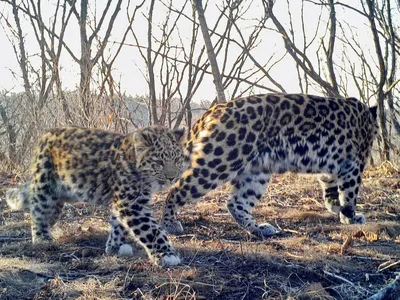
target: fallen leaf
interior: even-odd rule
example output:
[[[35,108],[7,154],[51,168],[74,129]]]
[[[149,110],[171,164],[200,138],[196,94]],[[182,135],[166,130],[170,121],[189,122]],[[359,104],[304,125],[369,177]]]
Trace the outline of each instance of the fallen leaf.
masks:
[[[342,246],[341,247],[341,255],[345,255],[350,247],[353,245],[353,240],[352,235],[347,235],[347,236]]]

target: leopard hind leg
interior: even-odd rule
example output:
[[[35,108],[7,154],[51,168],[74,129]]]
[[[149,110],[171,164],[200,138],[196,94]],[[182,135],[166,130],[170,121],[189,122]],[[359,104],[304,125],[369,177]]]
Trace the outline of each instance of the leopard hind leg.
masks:
[[[337,176],[332,175],[328,174],[324,174],[318,177],[319,181],[319,182],[323,192],[323,197],[325,206],[328,211],[334,214],[339,215],[340,211],[339,190],[338,189]]]
[[[31,191],[31,205],[30,209],[31,217],[32,243],[37,243],[42,241],[51,240],[51,229],[58,220],[63,208],[63,203],[58,203],[58,197],[52,190],[49,194],[49,189],[44,192],[43,188],[34,187]]]
[[[341,223],[346,224],[361,224],[365,223],[365,217],[361,214],[356,214],[355,210],[356,208],[356,200],[359,190],[361,182],[361,173],[363,169],[363,166],[355,161],[348,159],[346,159],[341,165],[340,171],[338,175],[338,187],[339,193],[340,211],[340,215],[339,213]]]
[[[56,176],[53,164],[51,160],[51,155],[46,155],[44,154],[35,162],[36,166],[29,188],[30,206],[31,221],[32,241],[34,243],[51,240],[51,228],[57,221],[63,209],[64,203],[58,192],[59,189],[57,185]]]

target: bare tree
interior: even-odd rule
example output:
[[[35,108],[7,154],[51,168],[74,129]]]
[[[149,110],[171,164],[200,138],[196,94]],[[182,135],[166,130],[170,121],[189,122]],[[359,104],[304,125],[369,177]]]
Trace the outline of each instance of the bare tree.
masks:
[[[13,20],[2,14],[1,17],[1,22],[3,29],[8,35],[20,68],[24,89],[24,96],[26,100],[24,104],[27,109],[23,111],[26,115],[23,124],[12,124],[9,120],[7,108],[2,107],[2,117],[4,125],[7,129],[9,137],[10,147],[15,147],[18,139],[22,145],[29,144],[29,141],[36,136],[37,128],[38,124],[44,124],[40,122],[43,109],[49,102],[53,93],[54,83],[57,83],[57,87],[61,97],[63,93],[59,73],[59,61],[61,53],[64,31],[69,18],[66,8],[61,6],[57,6],[53,21],[50,25],[54,33],[50,35],[48,29],[44,24],[41,12],[42,11],[41,0],[36,3],[32,0],[17,4],[15,0],[10,1],[3,1],[11,7]],[[34,63],[33,55],[28,53],[24,38],[29,30],[21,25],[21,17],[28,19],[39,50],[36,61],[39,63]],[[60,12],[60,8],[62,11],[62,24],[59,35],[59,43],[55,42],[54,37],[56,30],[56,25]],[[9,155],[12,163],[16,163],[19,158],[16,151],[10,148]],[[10,128],[13,126],[18,126],[18,128]]]
[[[384,102],[385,98],[384,86],[386,81],[387,71],[379,39],[379,35],[375,21],[375,0],[366,0],[368,8],[368,19],[370,23],[370,27],[374,42],[377,57],[379,66],[379,70],[380,74],[377,89],[377,100],[379,112],[379,123],[381,131],[381,135],[383,143],[383,147],[381,155],[382,160],[390,160],[390,152],[389,141],[386,123],[386,115]]]
[[[132,34],[135,40],[135,45],[144,61],[147,67],[146,72],[142,72],[149,86],[149,91],[156,90],[160,91],[155,102],[153,93],[149,94],[148,104],[152,122],[155,122],[154,116],[157,112],[157,121],[168,126],[179,126],[184,119],[191,124],[191,101],[205,77],[214,78],[210,60],[205,54],[207,50],[205,45],[199,45],[198,38],[201,26],[196,10],[190,8],[191,14],[185,13],[190,7],[187,0],[178,8],[173,7],[173,2],[160,1],[164,10],[165,20],[157,27],[152,26],[152,39],[150,45],[148,40],[149,34],[149,26],[145,38],[132,29]],[[273,56],[263,63],[258,62],[252,52],[259,44],[259,40],[266,18],[252,21],[254,30],[246,35],[242,33],[238,24],[248,21],[244,15],[253,1],[227,1],[216,7],[220,13],[215,22],[208,30],[210,37],[214,39],[213,52],[216,56],[224,57],[221,64],[221,76],[223,91],[230,89],[232,97],[243,95],[254,88],[276,92],[276,90],[261,82],[267,79],[281,91],[284,91],[283,87],[270,76],[270,70],[282,59],[275,60]],[[180,36],[179,24],[189,22],[192,27],[190,39]],[[146,16],[148,27],[150,11],[160,14],[160,6],[151,7],[143,14]],[[152,76],[148,71],[152,68],[158,68],[159,72],[154,81],[149,81]],[[149,44],[151,48],[151,64],[149,64]],[[234,38],[235,33],[239,35],[240,39]],[[190,41],[189,43],[184,43],[185,38]],[[178,102],[172,102],[178,97]],[[180,43],[173,43],[174,39]]]
[[[286,49],[297,65],[303,70],[305,74],[313,80],[323,89],[325,94],[332,96],[340,96],[336,81],[336,77],[334,73],[332,60],[334,47],[336,24],[335,12],[333,2],[330,6],[331,10],[330,19],[330,36],[329,45],[325,52],[327,56],[327,63],[331,81],[330,83],[322,77],[320,73],[316,70],[313,64],[306,54],[298,48],[282,24],[273,12],[274,0],[263,0],[266,15],[272,20],[277,30],[282,36],[284,43]]]
[[[132,25],[130,27],[130,31],[134,39],[138,50],[146,65],[147,72],[144,76],[147,82],[149,91],[149,99],[148,103],[149,117],[151,124],[161,124],[165,125],[167,118],[171,124],[171,117],[166,118],[170,112],[170,102],[179,87],[183,77],[183,72],[179,73],[177,66],[171,64],[169,55],[175,46],[169,44],[169,39],[174,31],[176,30],[176,26],[181,14],[178,14],[177,18],[172,23],[170,28],[171,9],[166,10],[168,11],[160,31],[160,38],[157,38],[157,34],[153,29],[153,16],[155,8],[155,1],[151,0],[148,12],[146,13],[147,25],[146,46],[142,45],[139,38]],[[162,88],[161,96],[160,104],[157,98],[156,91],[156,78],[154,68],[160,63],[159,76],[160,84]],[[177,86],[173,87],[175,78],[177,81]],[[186,7],[187,0],[181,9],[181,11]],[[137,5],[134,15],[139,7]],[[128,17],[132,20],[134,17]]]
[[[387,87],[386,94],[388,99],[388,103],[391,120],[396,132],[400,137],[400,125],[399,118],[400,114],[398,110],[396,110],[394,103],[394,99],[393,90],[396,85],[400,82],[400,78],[396,80],[397,62],[397,57],[400,53],[400,41],[395,41],[398,34],[395,30],[393,24],[392,17],[391,0],[386,0],[386,19],[384,15],[380,18],[380,23],[384,30],[386,41],[387,46],[390,51],[390,57],[388,57],[388,64],[389,72],[387,80]],[[397,3],[400,5],[400,2]],[[400,6],[397,7],[400,9]]]
[[[253,5],[253,1],[227,1],[226,5],[219,9],[228,20],[224,34],[220,35],[227,43],[231,43],[240,48],[242,52],[237,57],[230,70],[227,70],[227,58],[229,57],[228,50],[231,47],[225,46],[225,57],[223,67],[224,88],[227,89],[231,83],[235,83],[232,94],[233,98],[240,87],[244,82],[249,85],[240,94],[242,95],[255,87],[272,92],[285,92],[284,87],[271,76],[270,71],[276,65],[285,57],[285,53],[275,61],[274,55],[268,58],[266,63],[260,63],[252,53],[260,43],[262,30],[265,28],[265,24],[269,17],[265,14],[258,20],[254,19],[255,23],[253,26],[254,30],[245,37],[238,25],[241,20],[244,13],[249,7]],[[272,85],[276,86],[276,89],[261,84],[259,83],[267,78]],[[231,32],[234,27],[236,33],[240,38],[238,42],[236,38],[231,37]],[[246,64],[248,61],[251,66],[255,66],[254,71],[251,67],[249,71],[244,71]],[[256,75],[261,74],[261,76]]]
[[[75,54],[66,43],[63,44],[66,50],[80,67],[80,79],[79,90],[83,108],[84,115],[89,122],[92,108],[90,86],[93,67],[99,60],[103,54],[104,50],[107,45],[114,24],[121,7],[122,0],[114,1],[108,0],[100,18],[98,23],[95,24],[90,35],[88,33],[88,0],[81,0],[80,6],[80,10],[78,11],[76,0],[65,0],[70,6],[78,22],[80,31],[80,41],[81,45],[80,58]],[[98,35],[104,24],[105,19],[111,6],[111,3],[116,3],[114,9],[111,15],[109,23],[104,26],[107,26],[104,37],[101,41],[98,40],[97,52],[92,55],[93,42]]]

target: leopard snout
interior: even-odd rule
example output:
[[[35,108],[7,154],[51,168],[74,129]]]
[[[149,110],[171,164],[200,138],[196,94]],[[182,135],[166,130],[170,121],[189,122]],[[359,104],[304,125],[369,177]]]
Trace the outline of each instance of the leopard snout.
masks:
[[[179,174],[179,170],[175,165],[174,163],[170,162],[166,162],[164,165],[163,173],[166,179],[170,181],[170,182],[174,182]]]

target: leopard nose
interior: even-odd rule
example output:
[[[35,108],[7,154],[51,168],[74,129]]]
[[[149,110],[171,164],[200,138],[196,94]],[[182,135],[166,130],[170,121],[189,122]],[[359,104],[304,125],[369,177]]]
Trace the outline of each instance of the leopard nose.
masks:
[[[170,177],[172,176],[166,176],[166,177],[169,181],[173,181],[175,178],[175,176]]]
[[[178,169],[173,163],[169,162],[166,162],[164,166],[164,175],[168,180],[173,181],[176,177],[178,173]]]

